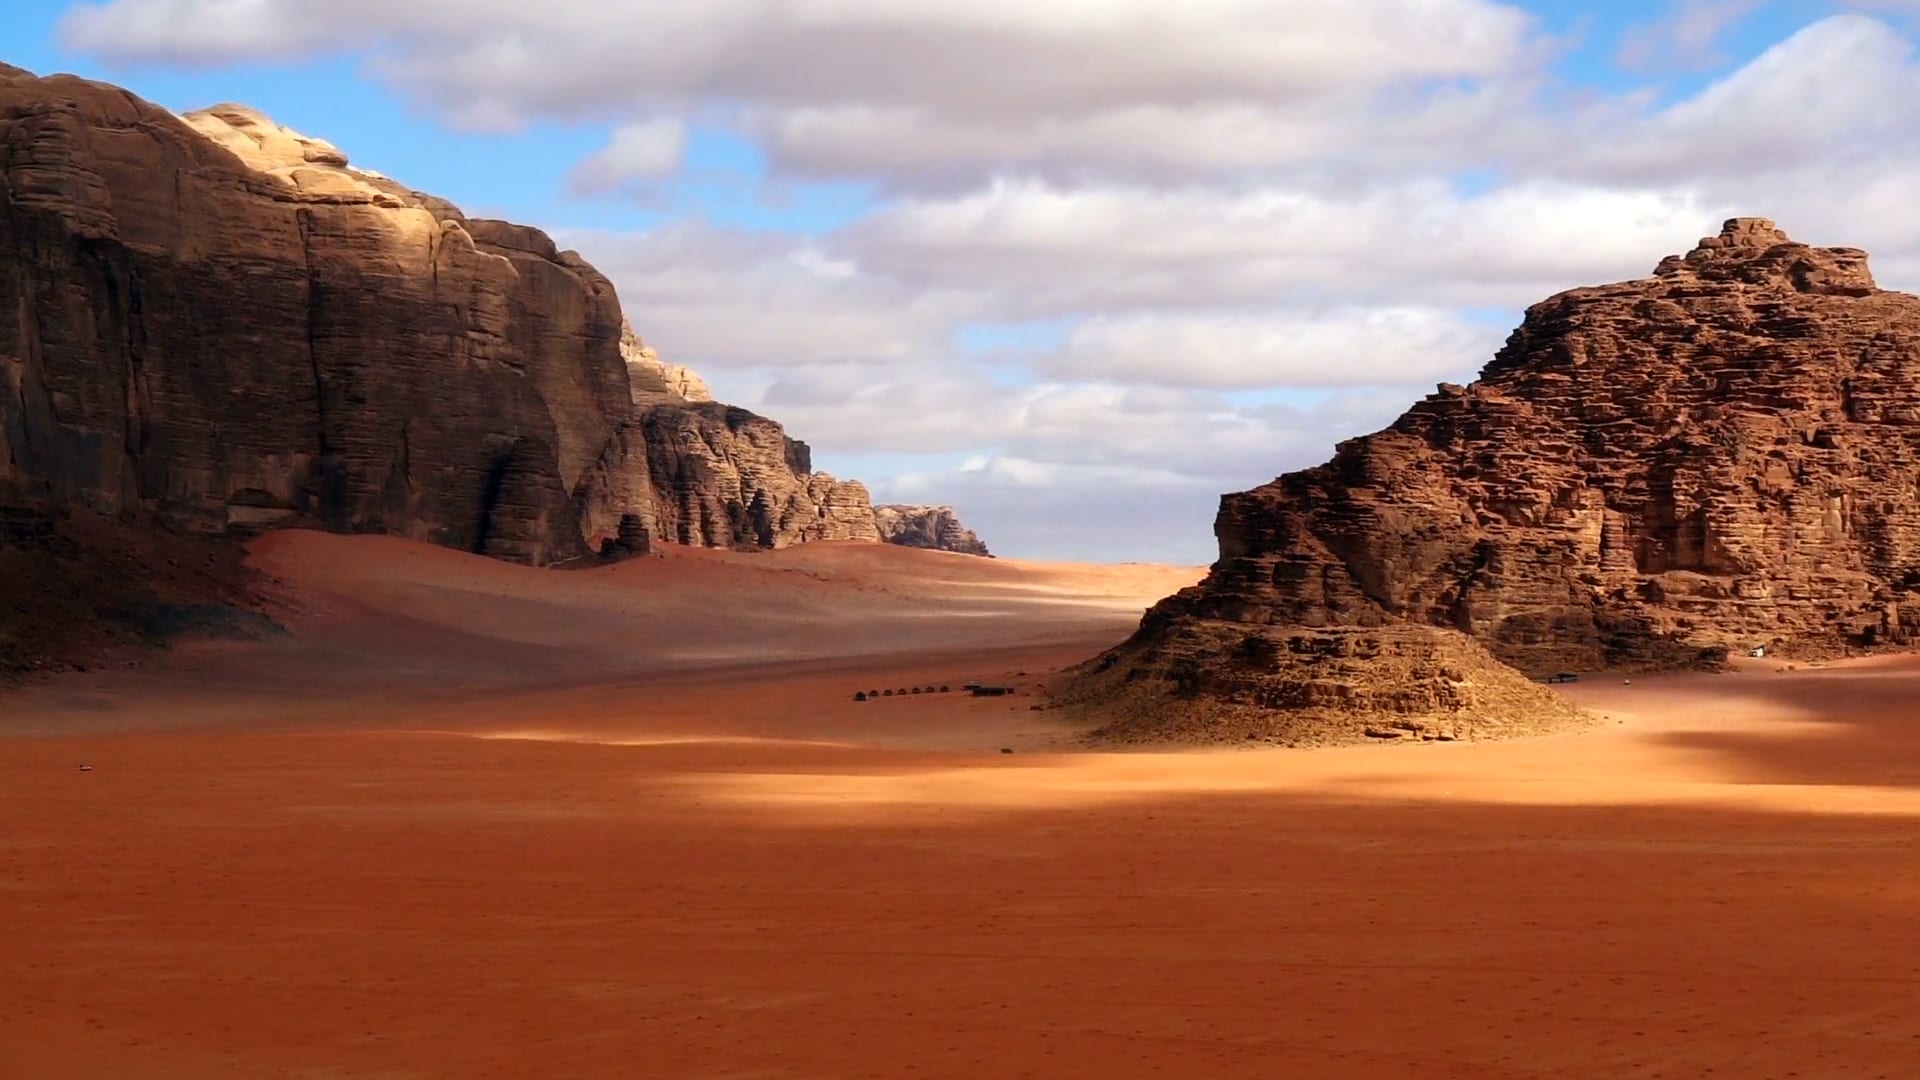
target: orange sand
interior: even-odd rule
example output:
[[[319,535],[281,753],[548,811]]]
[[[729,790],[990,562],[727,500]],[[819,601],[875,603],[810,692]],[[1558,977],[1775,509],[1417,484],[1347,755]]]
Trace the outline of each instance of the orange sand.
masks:
[[[950,1077],[1911,1077],[1920,1074],[1920,664],[1888,659],[1790,671],[1759,663],[1736,675],[1584,681],[1569,692],[1609,720],[1601,731],[1519,742],[1252,752],[1077,754],[1051,713],[1029,711],[1035,678],[1125,635],[1145,602],[1198,576],[1194,570],[1044,566],[841,544],[756,556],[692,552],[595,571],[537,573],[392,540],[281,533],[261,543],[255,561],[280,581],[294,640],[185,648],[149,669],[67,677],[0,697],[0,1078]],[[1004,702],[937,695],[854,704],[852,691],[977,679],[1022,683]]]

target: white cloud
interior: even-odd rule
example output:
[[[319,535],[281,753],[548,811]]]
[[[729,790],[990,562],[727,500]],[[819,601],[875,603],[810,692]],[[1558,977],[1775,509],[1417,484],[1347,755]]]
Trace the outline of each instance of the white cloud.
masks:
[[[1120,468],[1043,466],[1012,457],[985,458],[974,468],[911,473],[880,481],[874,492],[879,501],[936,502],[954,505],[963,521],[998,553],[1103,562],[1146,561],[1205,565],[1217,556],[1212,527],[1221,489],[1217,482]]]
[[[1529,42],[1529,18],[1517,9],[1486,0],[1380,0],[1362,5],[1334,0],[1195,0],[1176,6],[1145,0],[979,0],[963,5],[931,5],[908,0],[712,0],[696,5],[650,2],[609,5],[596,0],[550,0],[534,6],[510,0],[337,0],[323,7],[303,0],[109,0],[76,5],[63,22],[65,38],[77,47],[133,58],[187,56],[210,62],[378,45],[450,53],[481,44],[566,48],[559,58],[595,60],[614,52],[632,61],[608,92],[677,92],[722,81],[768,96],[817,100],[901,100],[1017,110],[1026,103],[1096,109],[1116,102],[1232,94],[1289,95],[1360,81],[1379,83],[1412,76],[1452,77],[1502,71]],[[554,81],[586,81],[579,71],[555,71]],[[1056,63],[1065,55],[1088,61],[1076,66]],[[984,84],[979,76],[990,70],[1003,77]]]
[[[1126,186],[1063,188],[1037,181],[1004,181],[953,199],[902,199],[830,240],[874,269],[906,281],[1005,291],[1011,305],[1032,316],[1079,310],[1218,304],[1452,304],[1517,307],[1572,284],[1648,274],[1660,255],[1690,244],[1713,213],[1684,192],[1621,191],[1553,184],[1509,186],[1470,196],[1444,180],[1419,180],[1338,194],[1286,187],[1252,189]]]
[[[1662,67],[1697,68],[1717,65],[1725,60],[1717,51],[1720,40],[1724,34],[1759,8],[1764,0],[1677,0],[1662,18],[1631,27],[1623,35],[1616,57],[1618,62],[1629,69],[1646,70]]]
[[[1100,382],[1000,383],[973,366],[921,364],[884,366],[802,365],[717,386],[741,403],[782,420],[793,434],[833,453],[929,455],[973,454],[1062,467],[1132,469],[1244,488],[1271,478],[1279,465],[1299,466],[1324,458],[1337,440],[1388,422],[1432,383],[1341,392],[1300,404],[1273,403],[1246,405],[1209,391]],[[1444,373],[1456,379],[1472,368]]]
[[[605,194],[664,177],[678,168],[685,149],[686,128],[678,118],[657,118],[639,123],[622,125],[614,130],[607,147],[581,161],[570,173],[569,185],[575,192],[592,195]]]
[[[1315,387],[1427,382],[1479,368],[1503,340],[1508,328],[1473,323],[1450,311],[1427,308],[1346,308],[1327,311],[1258,310],[1223,313],[1174,314],[1151,312],[1096,316],[1076,325],[1063,346],[1031,358],[1033,368],[1052,377],[1226,389],[1284,386]]]
[[[1325,148],[1344,141],[1344,123],[1423,84],[1494,79],[1538,67],[1548,56],[1528,14],[1492,0],[1191,0],[1175,5],[1156,0],[979,0],[961,5],[905,0],[704,0],[699,4],[480,0],[113,0],[76,6],[61,24],[67,45],[117,59],[212,63],[281,58],[344,49],[372,50],[375,70],[414,97],[469,125],[497,127],[531,117],[668,113],[722,101],[764,136],[777,166],[833,175],[865,174],[887,164],[949,177],[1056,159],[1062,137],[1078,137],[1079,163],[1112,146],[1117,160],[1185,171],[1217,165],[1213,149],[1251,165],[1296,164],[1307,141]],[[1277,132],[1250,145],[1211,137]]]
[[[579,250],[617,283],[625,310],[646,339],[671,360],[710,369],[840,362],[909,361],[941,350],[955,327],[982,309],[977,296],[936,286],[909,286],[839,259],[805,236],[719,229],[697,222],[683,222],[640,233],[561,232],[556,239]]]
[[[1608,182],[1639,185],[1740,182],[1817,166],[1829,170],[1853,164],[1878,165],[1888,150],[1910,145],[1920,114],[1920,70],[1913,62],[1912,42],[1881,21],[1858,15],[1838,15],[1807,26],[1693,97],[1649,116],[1630,111],[1599,111],[1568,129],[1554,148],[1558,162],[1539,164],[1542,169]]]

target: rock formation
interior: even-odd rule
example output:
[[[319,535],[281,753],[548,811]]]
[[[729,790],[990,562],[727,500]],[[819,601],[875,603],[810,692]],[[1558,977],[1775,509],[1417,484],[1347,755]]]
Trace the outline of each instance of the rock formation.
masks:
[[[549,565],[638,554],[657,541],[774,547],[816,539],[878,539],[864,486],[811,472],[808,449],[765,418],[715,403],[696,374],[662,362],[627,326],[610,282],[584,261],[529,226],[467,217],[451,204],[350,164],[344,152],[233,104],[178,117],[112,86],[0,66],[0,571],[0,675],[89,656],[95,647],[241,619],[245,588],[234,538],[285,525],[393,533],[521,562]]]
[[[867,488],[859,483],[812,472],[808,445],[787,437],[779,425],[745,410],[715,403],[647,407],[640,418],[655,496],[655,535],[670,542],[702,546],[775,546],[815,540],[879,540]]]
[[[964,527],[951,506],[881,505],[873,508],[880,539],[888,543],[912,547],[991,557],[988,547],[970,530]]]
[[[1482,645],[1458,631],[1413,624],[1314,628],[1246,625],[1227,620],[1178,617],[1146,628],[1131,641],[1086,666],[1055,697],[1058,704],[1089,707],[1102,723],[1091,733],[1097,741],[1116,743],[1181,742],[1314,746],[1371,740],[1457,741],[1546,733],[1587,721],[1569,702],[1495,659]]]
[[[48,518],[70,509],[206,535],[235,535],[288,524],[395,533],[521,562],[546,564],[644,548],[650,537],[693,543],[777,546],[818,538],[877,538],[864,488],[810,472],[807,450],[770,421],[713,403],[697,375],[662,363],[626,326],[612,285],[591,266],[532,227],[467,217],[449,203],[350,165],[343,152],[233,104],[179,118],[112,86],[0,67],[0,458],[0,509]]]
[[[633,402],[639,405],[705,403],[714,401],[708,386],[700,376],[687,366],[664,363],[656,351],[639,338],[629,323],[622,321],[620,351],[627,368]]]
[[[1861,250],[1796,244],[1764,219],[1735,219],[1688,254],[1664,259],[1650,278],[1565,292],[1536,305],[1471,387],[1444,385],[1382,432],[1342,443],[1329,463],[1223,499],[1215,526],[1221,555],[1204,582],[1160,603],[1128,643],[1100,660],[1083,695],[1162,692],[1201,711],[1258,706],[1281,728],[1301,691],[1264,692],[1269,678],[1323,687],[1294,660],[1318,654],[1327,635],[1398,640],[1413,627],[1468,638],[1519,670],[1711,666],[1754,645],[1809,652],[1912,642],[1920,628],[1920,298],[1877,289]],[[1398,666],[1351,668],[1331,683],[1408,685]],[[1382,714],[1432,713],[1425,689],[1411,703],[1373,702]]]

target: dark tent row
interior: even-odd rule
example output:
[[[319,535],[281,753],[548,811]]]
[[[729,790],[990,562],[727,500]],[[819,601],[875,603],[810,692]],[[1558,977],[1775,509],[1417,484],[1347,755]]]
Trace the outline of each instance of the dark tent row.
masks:
[[[871,690],[857,692],[854,696],[854,700],[861,701],[884,697],[903,696],[951,692],[951,687],[942,685],[937,687],[930,685],[923,687],[902,688],[898,690]]]
[[[951,692],[951,687],[943,685],[937,687],[929,685],[924,687],[914,687],[897,689],[858,691],[854,696],[855,701],[866,701],[886,697],[905,696]],[[976,683],[966,683],[960,689],[977,697],[993,697],[1011,695],[1016,691],[1012,686],[987,685]]]

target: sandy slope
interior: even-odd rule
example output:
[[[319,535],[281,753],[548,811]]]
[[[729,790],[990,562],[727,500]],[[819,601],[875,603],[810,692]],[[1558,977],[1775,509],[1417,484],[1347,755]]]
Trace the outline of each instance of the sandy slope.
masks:
[[[1920,1045],[1920,664],[1885,660],[1788,671],[1757,665],[1733,676],[1586,681],[1571,692],[1609,720],[1600,732],[1502,744],[1363,747],[1313,752],[1080,754],[1030,694],[993,702],[940,694],[854,704],[854,689],[1036,677],[1123,635],[1146,601],[1196,576],[1190,569],[1046,567],[846,544],[749,557],[698,551],[596,571],[542,574],[394,541],[278,534],[255,557],[281,580],[293,641],[190,649],[153,670],[67,678],[0,700],[0,1021],[0,1077],[792,1077],[1170,1076],[1432,1077],[1912,1077]]]

